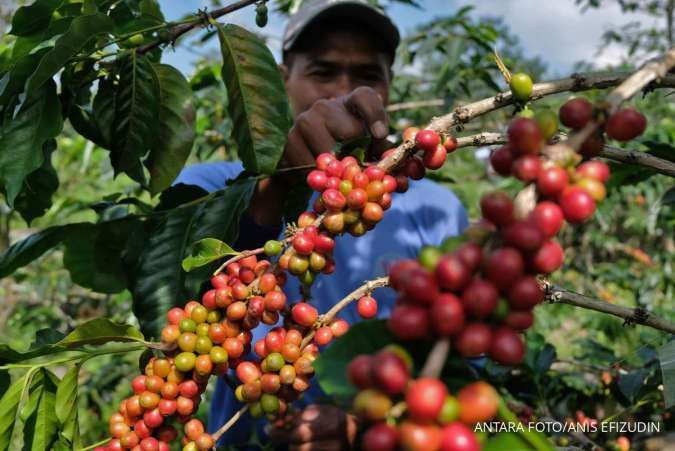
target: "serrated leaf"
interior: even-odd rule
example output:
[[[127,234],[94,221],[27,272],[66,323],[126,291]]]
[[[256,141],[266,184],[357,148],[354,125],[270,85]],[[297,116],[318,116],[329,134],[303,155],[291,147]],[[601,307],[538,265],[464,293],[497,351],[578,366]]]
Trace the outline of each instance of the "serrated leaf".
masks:
[[[26,177],[22,191],[17,196],[15,203],[15,208],[29,225],[32,220],[45,214],[52,204],[52,197],[59,187],[59,181],[58,176],[51,162],[51,157],[54,150],[56,150],[56,140],[50,139],[43,146],[43,161],[41,166]]]
[[[206,201],[194,206],[177,208],[168,212],[165,218],[150,233],[145,242],[145,246],[134,267],[130,269],[129,276],[132,280],[133,310],[140,323],[143,333],[148,337],[158,337],[164,324],[166,311],[175,306],[183,304],[189,297],[198,294],[187,288],[191,285],[188,277],[182,270],[181,263],[188,254],[189,244],[204,238],[214,238],[233,244],[238,234],[238,226],[241,213],[246,209],[255,184],[254,178],[239,181],[225,189],[212,194]]]
[[[182,267],[184,271],[189,272],[195,268],[200,267],[229,255],[236,255],[240,253],[233,249],[226,243],[214,238],[205,238],[194,243],[191,248],[191,255],[184,259],[182,263]]]
[[[26,99],[15,117],[0,130],[0,182],[6,195],[7,202],[11,207],[23,185],[26,176],[40,167],[44,159],[42,147],[46,140],[54,137],[60,133],[63,123],[61,112],[60,103],[56,94],[56,84],[51,80],[40,89],[35,91]]]
[[[68,370],[59,384],[56,393],[56,403],[59,407],[56,412],[56,417],[61,425],[65,424],[72,414],[77,412],[78,380],[80,365],[75,365]]]
[[[69,59],[77,55],[80,50],[97,35],[112,32],[113,24],[111,20],[107,15],[100,13],[95,14],[80,16],[73,19],[67,31],[57,39],[53,48],[47,53],[43,57],[32,75],[27,82],[26,90],[30,92],[39,88],[56,74],[67,63]]]
[[[141,342],[145,340],[143,334],[134,327],[130,325],[117,323],[105,318],[98,318],[88,321],[77,327],[64,338],[55,344],[54,346],[70,348],[92,344],[104,344],[112,341],[119,342]]]
[[[145,184],[145,178],[140,160],[156,142],[159,130],[159,87],[157,77],[151,62],[146,56],[137,54],[133,50],[120,69],[120,80],[115,95],[114,139],[112,139],[111,161],[116,174],[124,172],[141,184]]]
[[[36,0],[33,4],[21,7],[17,9],[12,18],[12,27],[9,33],[18,36],[27,36],[47,29],[52,18],[53,13],[63,2],[63,0]]]
[[[658,351],[659,362],[664,388],[665,408],[668,409],[673,406],[675,406],[675,340],[671,340],[671,341],[662,346]]]
[[[159,133],[158,138],[145,163],[150,173],[150,179],[149,188],[152,195],[157,194],[170,186],[183,167],[191,151],[195,136],[192,92],[187,81],[177,69],[171,66],[163,64],[153,65],[159,85]]]
[[[238,26],[230,24],[225,26],[217,25],[223,59],[222,76],[227,88],[228,96],[228,110],[234,124],[232,135],[238,146],[239,156],[247,170],[251,172],[269,174],[273,172],[283,152],[288,132],[292,124],[291,114],[283,81],[276,63],[270,51],[257,36]]]

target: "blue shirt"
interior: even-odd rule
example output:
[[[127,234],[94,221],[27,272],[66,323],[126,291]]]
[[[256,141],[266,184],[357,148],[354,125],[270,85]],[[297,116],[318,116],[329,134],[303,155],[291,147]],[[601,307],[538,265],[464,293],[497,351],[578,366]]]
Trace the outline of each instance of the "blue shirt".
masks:
[[[333,255],[336,265],[334,274],[318,276],[311,288],[313,303],[322,314],[336,302],[368,280],[385,275],[388,264],[397,260],[416,257],[423,245],[439,245],[446,237],[460,234],[468,224],[466,212],[457,197],[449,190],[429,180],[411,181],[409,190],[405,193],[393,193],[391,206],[375,229],[358,238],[346,234],[337,238]],[[224,188],[227,180],[235,178],[243,169],[241,163],[219,162],[195,164],[184,169],[175,182],[196,185],[210,192]],[[211,406],[208,430],[213,432],[225,423],[241,406],[223,380],[219,378]],[[239,250],[259,247],[268,239],[278,236],[281,229],[256,226],[249,218],[243,216],[239,239],[234,247]],[[237,425],[226,433],[222,443],[241,443],[247,440],[251,431],[252,418],[246,414]],[[378,317],[385,318],[389,316],[395,300],[395,293],[389,287],[375,291],[374,296],[378,302]],[[294,277],[289,277],[284,290],[291,302],[299,299],[299,281]],[[338,315],[351,324],[361,320],[353,303]],[[315,381],[303,397],[303,404],[308,404],[322,396],[319,386]],[[269,328],[262,324],[253,331],[253,343],[265,336]]]

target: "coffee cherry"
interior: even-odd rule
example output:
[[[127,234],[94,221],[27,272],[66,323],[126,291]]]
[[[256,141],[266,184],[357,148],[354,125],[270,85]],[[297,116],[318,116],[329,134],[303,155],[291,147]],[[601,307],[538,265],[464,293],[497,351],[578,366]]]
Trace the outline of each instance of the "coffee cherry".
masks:
[[[198,437],[195,441],[198,450],[202,451],[211,450],[215,445],[215,441],[211,435],[204,433]]]
[[[559,111],[560,122],[564,125],[575,130],[583,128],[593,117],[593,106],[589,101],[583,98],[576,98],[568,101],[562,105]]]
[[[419,421],[432,421],[436,419],[440,413],[447,394],[447,389],[443,383],[435,378],[420,378],[411,383],[406,392],[405,400],[407,405],[408,415],[413,419]]]
[[[355,413],[368,421],[378,421],[384,419],[392,405],[390,398],[380,391],[372,389],[367,389],[359,392],[354,399],[353,406]]]
[[[539,111],[535,114],[534,119],[537,123],[545,140],[551,139],[558,131],[558,115],[553,111],[549,109],[545,109]]]
[[[318,346],[324,346],[328,344],[333,338],[333,334],[329,326],[325,326],[318,329],[315,333],[314,340]]]
[[[513,329],[519,331],[523,331],[531,327],[534,321],[534,317],[532,311],[510,311],[506,316],[504,320],[504,324]]]
[[[399,260],[392,264],[388,271],[389,281],[390,285],[395,291],[402,291],[408,278],[412,273],[413,270],[420,268],[420,266],[418,262],[414,260]]]
[[[179,396],[176,401],[176,405],[177,409],[176,409],[179,415],[190,415],[194,412],[195,408],[194,402],[192,399],[181,396]]]
[[[539,250],[530,257],[530,263],[532,267],[537,273],[550,274],[559,268],[562,264],[564,259],[564,255],[562,247],[555,241],[550,240],[544,243]]]
[[[328,177],[324,171],[320,170],[312,170],[307,176],[307,182],[312,190],[321,192],[326,188],[326,184],[328,180]]]
[[[361,389],[370,388],[374,386],[374,382],[372,377],[373,357],[369,355],[357,355],[349,364],[347,368],[347,377],[350,383]]]
[[[425,153],[423,159],[424,166],[429,169],[434,170],[441,168],[445,162],[447,155],[447,151],[444,146],[439,144],[434,150]]]
[[[405,175],[400,174],[395,176],[396,182],[397,183],[396,188],[396,192],[400,193],[404,193],[408,190],[409,184],[408,179],[406,175]]]
[[[509,145],[507,144],[493,151],[490,156],[490,162],[494,170],[499,174],[503,176],[507,176],[511,174],[511,170],[514,160],[514,156]]]
[[[537,205],[531,213],[529,219],[536,224],[539,229],[543,234],[545,239],[555,236],[560,229],[563,223],[564,217],[562,209],[556,203],[548,201],[544,201],[537,204]]]
[[[406,450],[413,451],[418,451],[437,450],[440,445],[441,436],[439,427],[433,424],[422,424],[409,421],[404,421],[399,428],[401,448]]]
[[[470,425],[490,420],[496,416],[499,403],[499,395],[493,387],[486,382],[481,381],[470,384],[461,389],[457,394],[457,398],[460,404],[460,421],[465,424]]]
[[[543,301],[544,297],[544,292],[535,278],[531,276],[524,276],[512,284],[508,291],[508,299],[511,307],[517,310],[528,310]]]
[[[131,430],[129,426],[123,420],[120,422],[110,423],[109,431],[112,437],[117,438],[121,438],[127,435]]]
[[[388,351],[381,351],[373,357],[371,366],[372,380],[375,385],[384,392],[391,395],[397,394],[403,392],[408,382],[410,375],[407,367],[405,363],[399,356],[392,352]]]
[[[421,268],[420,269],[412,270],[406,279],[404,289],[405,293],[413,300],[421,304],[427,305],[432,303],[438,294],[438,286],[435,279],[431,273]]]
[[[343,232],[345,225],[344,220],[344,216],[342,212],[332,212],[325,215],[323,222],[323,226],[331,233],[335,234],[339,234]]]
[[[606,134],[611,138],[621,141],[629,141],[641,135],[646,128],[647,124],[646,118],[639,112],[631,108],[625,108],[614,113],[608,118],[605,129]]]
[[[566,220],[571,223],[582,223],[591,217],[595,210],[595,202],[591,196],[586,191],[578,187],[572,186],[565,189],[561,195],[559,201],[560,206]]]
[[[293,247],[296,252],[301,255],[310,255],[314,248],[314,240],[305,233],[297,233],[292,242]]]
[[[497,304],[498,296],[498,292],[496,288],[491,282],[476,278],[465,288],[462,294],[461,301],[465,312],[470,315],[479,318],[487,317],[493,311]]]
[[[419,128],[415,127],[409,127],[404,130],[404,131],[402,135],[403,140],[406,141],[411,141],[415,139],[416,135],[419,131]]]
[[[513,151],[520,154],[537,154],[544,144],[544,140],[541,132],[536,122],[532,119],[519,117],[513,120],[510,124],[507,131],[509,141],[512,146]]]
[[[485,265],[485,273],[489,280],[499,289],[507,289],[512,283],[523,275],[525,267],[525,262],[520,252],[512,247],[503,247],[492,252],[488,258]]]
[[[481,447],[473,431],[468,427],[460,422],[454,422],[444,427],[441,431],[440,451],[480,451]]]
[[[370,296],[363,296],[358,300],[357,305],[357,310],[360,316],[365,319],[370,319],[376,316],[377,312],[377,301]]]
[[[524,155],[515,160],[512,167],[512,174],[518,179],[526,183],[533,182],[538,179],[541,168],[541,161],[538,156],[532,155]]]
[[[398,443],[398,432],[395,427],[383,422],[370,427],[363,435],[361,445],[363,450],[374,451],[395,451]]]
[[[430,323],[427,309],[417,305],[405,304],[395,306],[388,321],[389,329],[399,338],[403,340],[413,340],[423,338],[427,336]]]
[[[512,74],[511,79],[509,83],[511,91],[515,99],[523,102],[528,100],[532,93],[533,88],[533,84],[532,80],[529,75],[525,73],[520,72],[518,73]]]
[[[594,179],[599,181],[603,183],[606,183],[610,175],[610,171],[608,165],[601,161],[597,160],[591,160],[583,163],[576,168],[576,174],[585,177]]]
[[[480,201],[481,212],[484,218],[498,226],[506,225],[512,221],[513,207],[513,203],[508,195],[502,191],[494,191],[483,196]]]
[[[436,267],[435,273],[437,281],[441,288],[450,291],[460,291],[468,284],[471,278],[471,271],[464,265],[459,257],[455,255],[447,255],[440,258]]]
[[[464,329],[459,334],[455,342],[455,347],[463,357],[477,357],[487,352],[490,346],[492,338],[492,331],[486,324],[480,323],[471,323],[466,325]]]
[[[123,448],[128,449],[135,447],[139,444],[140,440],[137,434],[133,431],[129,431],[123,436],[119,438],[119,443]]]
[[[596,131],[584,141],[578,151],[578,153],[587,158],[592,158],[598,156],[602,152],[605,142],[602,134],[600,131]]]
[[[537,179],[537,188],[544,196],[557,197],[564,189],[567,186],[569,178],[566,171],[562,168],[555,166],[541,170]]]
[[[493,333],[492,343],[490,347],[489,354],[490,358],[503,365],[517,365],[523,360],[525,353],[525,346],[520,335],[508,328],[500,328]]]
[[[301,302],[293,305],[291,312],[293,320],[294,321],[299,324],[306,327],[312,326],[318,317],[318,311],[312,306],[307,303]]]
[[[448,154],[453,152],[457,149],[458,143],[456,138],[452,135],[448,134],[449,135],[445,135],[445,139],[443,141],[443,146],[447,152]]]
[[[436,419],[439,423],[444,424],[448,424],[455,421],[459,416],[459,411],[460,407],[459,403],[455,397],[451,395],[446,395],[440,412]]]
[[[379,204],[372,202],[367,202],[362,211],[362,216],[363,220],[369,223],[376,223],[382,220],[384,213],[383,208]]]
[[[183,372],[187,372],[193,369],[195,364],[196,356],[191,352],[182,352],[177,355],[175,359],[175,365],[178,370]]]
[[[464,326],[465,317],[464,310],[460,301],[457,297],[449,293],[443,293],[435,299],[430,310],[430,319],[434,332],[442,336],[452,336],[460,332]]]
[[[595,179],[591,178],[584,178],[577,181],[574,185],[581,188],[585,191],[592,197],[594,201],[599,202],[605,199],[606,195],[606,189],[603,183]]]
[[[543,234],[536,224],[530,221],[519,221],[511,224],[504,229],[502,236],[506,244],[511,245],[524,252],[531,252],[536,250],[542,245],[544,238]]]
[[[438,247],[432,246],[423,246],[419,253],[418,259],[422,267],[430,271],[434,271],[442,255],[441,251]]]
[[[420,130],[415,136],[415,143],[417,147],[421,150],[425,152],[433,152],[437,147],[440,143],[440,136],[435,131],[426,129],[424,130]]]
[[[338,319],[333,321],[330,325],[332,332],[335,337],[339,337],[345,334],[349,329],[349,325],[345,320],[341,319]]]
[[[403,172],[409,177],[413,180],[419,180],[423,178],[425,174],[425,167],[421,159],[415,156],[408,159],[405,163]]]

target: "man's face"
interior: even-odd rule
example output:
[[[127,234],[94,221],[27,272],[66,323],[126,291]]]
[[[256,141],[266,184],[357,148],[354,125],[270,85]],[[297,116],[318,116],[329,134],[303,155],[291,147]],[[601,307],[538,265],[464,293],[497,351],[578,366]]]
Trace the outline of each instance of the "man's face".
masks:
[[[390,81],[390,71],[387,56],[381,53],[364,34],[337,31],[323,34],[314,48],[306,53],[297,53],[292,56],[292,64],[288,67],[282,64],[281,68],[284,75],[286,87],[295,115],[307,110],[318,100],[346,95],[358,87],[365,86],[370,87],[378,93],[386,104],[388,100],[388,93]]]

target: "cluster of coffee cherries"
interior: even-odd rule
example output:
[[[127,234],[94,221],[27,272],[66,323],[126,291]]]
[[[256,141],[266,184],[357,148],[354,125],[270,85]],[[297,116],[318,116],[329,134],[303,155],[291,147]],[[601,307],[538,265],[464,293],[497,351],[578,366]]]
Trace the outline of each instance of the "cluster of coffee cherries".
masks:
[[[199,420],[190,418],[198,408],[207,379],[195,371],[183,371],[177,359],[172,357],[156,358],[152,357],[147,364],[143,375],[139,375],[132,380],[131,385],[134,394],[121,402],[118,411],[109,418],[109,431],[112,438],[104,447],[97,447],[95,451],[115,451],[129,449],[135,451],[169,451],[171,442],[178,438],[178,430],[173,423],[182,423],[184,434],[182,440],[184,451],[210,450],[214,445],[214,440],[205,430],[203,425]],[[227,355],[224,360],[217,358],[220,362],[218,371],[222,371],[227,366]]]
[[[431,377],[412,378],[412,361],[405,350],[395,345],[390,345],[374,355],[359,355],[350,362],[347,371],[348,380],[360,390],[353,400],[353,411],[367,426],[361,440],[362,449],[370,451],[386,451],[400,449],[415,451],[480,451],[480,441],[471,428],[475,423],[492,420],[498,411],[499,396],[493,387],[484,382],[476,382],[465,386],[454,397],[441,380]]]

